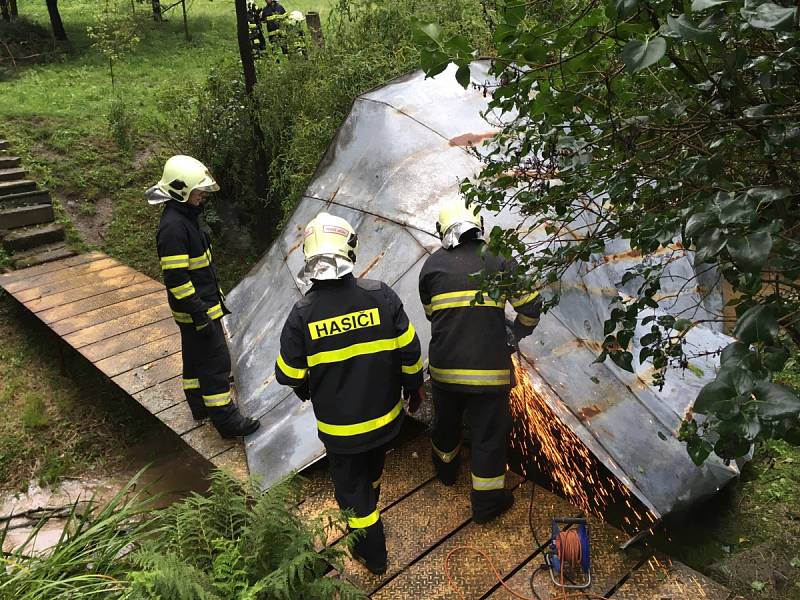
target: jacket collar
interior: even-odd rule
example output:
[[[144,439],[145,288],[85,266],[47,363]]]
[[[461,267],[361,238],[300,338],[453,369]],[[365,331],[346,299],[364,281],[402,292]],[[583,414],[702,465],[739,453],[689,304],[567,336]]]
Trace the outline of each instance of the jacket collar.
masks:
[[[196,206],[186,203],[178,202],[174,200],[169,200],[166,206],[169,209],[173,210],[195,222],[197,222],[199,216],[203,213],[203,209],[202,205]]]

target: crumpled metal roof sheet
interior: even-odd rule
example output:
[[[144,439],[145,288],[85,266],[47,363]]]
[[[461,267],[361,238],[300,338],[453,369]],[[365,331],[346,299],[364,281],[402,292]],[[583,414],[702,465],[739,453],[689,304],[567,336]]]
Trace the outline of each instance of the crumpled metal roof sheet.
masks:
[[[234,314],[226,319],[235,371],[237,395],[244,412],[262,420],[261,430],[247,440],[246,451],[251,472],[267,487],[293,470],[301,469],[323,456],[310,403],[300,403],[288,389],[277,384],[273,370],[282,325],[293,303],[302,296],[303,286],[295,277],[302,267],[302,234],[305,224],[323,209],[349,220],[359,234],[359,255],[354,274],[387,281],[400,296],[426,350],[431,333],[417,294],[417,277],[426,256],[440,246],[435,234],[436,205],[442,197],[459,195],[459,181],[478,172],[480,161],[466,148],[491,136],[500,120],[482,117],[489,103],[480,86],[464,91],[454,80],[452,68],[427,81],[421,71],[406,75],[357,98],[282,235],[227,299]],[[648,385],[649,365],[637,365],[636,374],[626,373],[610,363],[592,364],[599,351],[608,306],[626,269],[642,261],[620,240],[603,255],[571,268],[560,283],[561,304],[542,318],[539,328],[520,345],[530,374],[552,391],[547,401],[592,452],[658,517],[713,492],[739,472],[714,456],[700,469],[691,462],[684,447],[675,437],[681,418],[716,367],[714,357],[695,360],[691,371],[671,372],[662,392]],[[676,294],[670,313],[699,315],[721,311],[721,295],[683,286],[694,272],[690,254],[676,248],[650,260],[670,260],[669,275],[663,280],[665,294]],[[727,345],[725,335],[702,327],[692,329],[687,343],[707,351]],[[487,215],[487,231],[495,224],[516,227],[522,219],[507,211],[495,216]],[[480,61],[472,64],[472,81],[480,85],[488,81],[488,63]],[[529,239],[544,239],[544,232],[532,231]]]

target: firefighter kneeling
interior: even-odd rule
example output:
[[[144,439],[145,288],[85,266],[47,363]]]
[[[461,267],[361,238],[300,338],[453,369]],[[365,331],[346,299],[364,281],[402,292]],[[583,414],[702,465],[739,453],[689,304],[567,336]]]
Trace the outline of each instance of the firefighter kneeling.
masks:
[[[415,412],[423,396],[420,342],[398,296],[383,282],[353,277],[352,271],[356,257],[357,235],[347,221],[323,212],[309,223],[304,233],[305,279],[314,283],[307,294],[294,305],[283,327],[275,372],[278,382],[292,387],[301,400],[311,399],[316,417],[319,437],[326,447],[336,499],[341,509],[350,511],[349,528],[363,531],[353,547],[353,556],[375,574],[385,573],[387,560],[384,531],[377,506],[387,444],[399,433],[404,417],[401,393],[408,399],[410,412]]]
[[[496,301],[485,296],[476,301],[477,287],[471,275],[481,272],[489,276],[515,269],[516,263],[485,252],[482,220],[477,210],[458,197],[441,202],[437,227],[443,246],[426,260],[419,277],[419,293],[426,315],[431,322],[432,336],[429,351],[429,363],[435,412],[432,434],[432,455],[439,479],[446,485],[452,485],[457,478],[463,416],[471,430],[472,509],[474,522],[484,523],[500,515],[513,504],[513,495],[505,489],[506,444],[511,425],[509,394],[512,384],[512,353],[515,344],[509,344],[504,311],[506,300]],[[541,306],[537,292],[509,300],[518,314],[510,328],[517,340],[530,334],[538,322]]]

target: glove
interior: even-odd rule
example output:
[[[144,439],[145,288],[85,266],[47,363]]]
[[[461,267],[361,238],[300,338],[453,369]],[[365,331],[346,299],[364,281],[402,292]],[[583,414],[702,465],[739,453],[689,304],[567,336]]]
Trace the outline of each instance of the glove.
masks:
[[[406,409],[409,415],[416,413],[425,398],[424,386],[418,386],[420,387],[413,391],[403,388],[403,398],[406,403]]]
[[[293,388],[295,395],[302,401],[306,401],[310,399],[310,392],[309,381],[307,377],[302,384],[298,386]]]
[[[207,340],[211,338],[213,334],[213,326],[206,313],[192,313],[192,320],[196,330],[200,335],[202,337]]]

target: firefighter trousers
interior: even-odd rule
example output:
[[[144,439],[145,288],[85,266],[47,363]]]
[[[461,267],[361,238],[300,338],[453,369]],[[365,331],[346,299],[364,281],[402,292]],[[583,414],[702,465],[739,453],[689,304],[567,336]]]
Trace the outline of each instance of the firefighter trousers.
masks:
[[[343,454],[328,452],[327,456],[336,499],[340,509],[349,511],[348,526],[349,530],[364,530],[364,534],[356,541],[354,548],[357,554],[364,558],[369,565],[380,565],[386,562],[387,555],[384,529],[377,506],[387,447],[383,446],[358,454]]]
[[[505,479],[507,438],[511,428],[511,421],[508,392],[497,394],[478,394],[454,392],[440,388],[434,384],[431,389],[435,412],[431,437],[433,462],[440,480],[447,485],[454,483],[459,469],[459,454],[462,437],[462,425],[465,419],[470,432],[472,489],[471,496],[473,518],[480,519],[494,513],[498,505],[502,505],[507,494],[504,489]]]
[[[183,389],[194,418],[199,419],[209,416],[216,427],[224,426],[234,413],[238,412],[231,400],[230,385],[231,360],[220,318],[209,322],[207,327],[211,328],[210,335],[204,336],[197,332],[193,324],[179,324],[182,348],[183,372]]]

